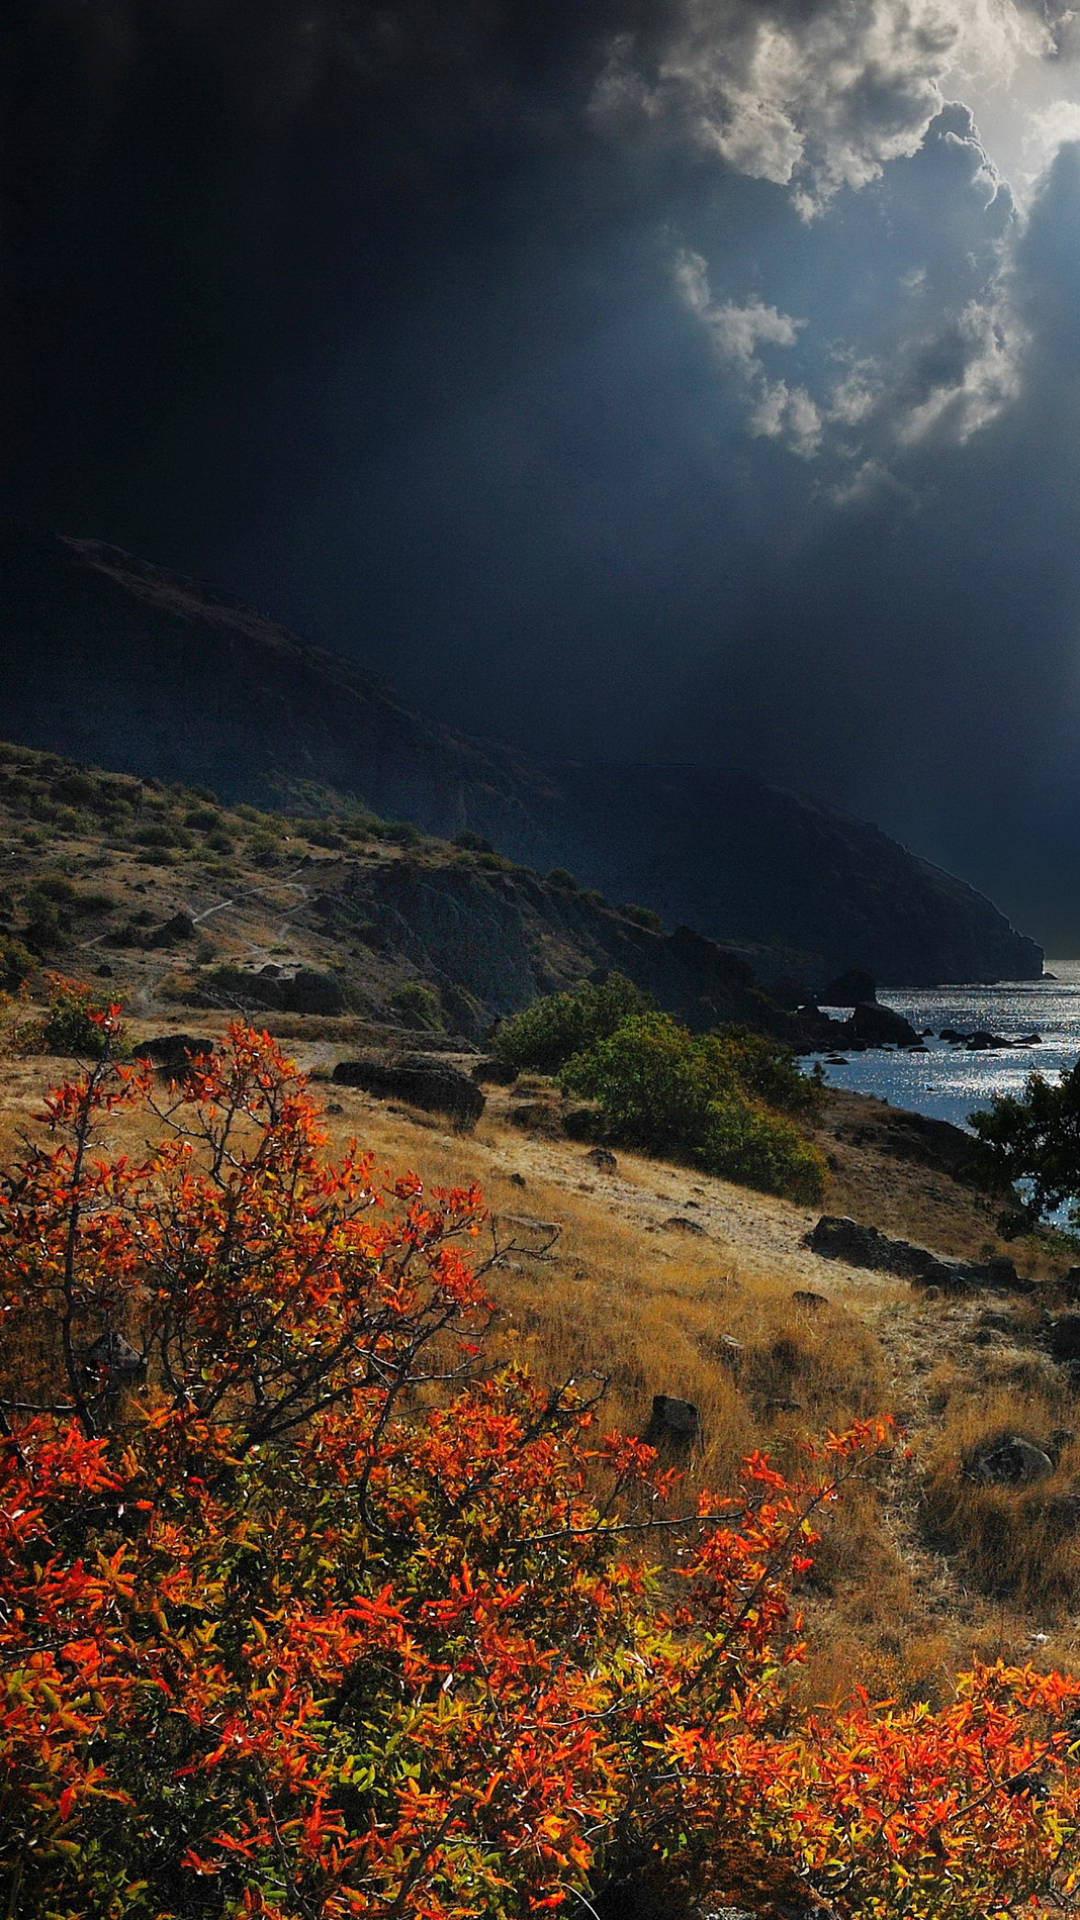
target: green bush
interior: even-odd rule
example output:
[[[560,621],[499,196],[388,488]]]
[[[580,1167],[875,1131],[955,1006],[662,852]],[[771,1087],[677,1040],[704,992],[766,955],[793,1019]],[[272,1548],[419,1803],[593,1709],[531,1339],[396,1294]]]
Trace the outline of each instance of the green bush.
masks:
[[[546,877],[549,884],[555,887],[576,892],[578,891],[578,884],[574,876],[566,868],[556,867],[549,871]]]
[[[107,1053],[124,1052],[124,1029],[102,1024],[109,1010],[83,983],[53,975],[50,979],[49,1005],[45,1017],[20,1028],[15,1035],[16,1046],[24,1053],[61,1055],[84,1059],[100,1059]]]
[[[503,1023],[493,1039],[493,1050],[499,1058],[518,1068],[554,1075],[575,1055],[613,1034],[628,1018],[646,1013],[653,1006],[650,998],[619,973],[613,973],[600,985],[585,980],[566,992],[545,997]]]
[[[421,982],[409,982],[399,988],[390,996],[389,1005],[391,1009],[405,1025],[418,1030],[440,1031],[445,1025],[439,997],[432,988]]]
[[[758,1067],[757,1048],[745,1046],[757,1036],[693,1035],[662,1013],[652,1012],[627,1018],[612,1034],[572,1057],[558,1076],[564,1090],[598,1101],[611,1137],[628,1146],[695,1165],[706,1172],[808,1204],[818,1203],[824,1191],[825,1167],[819,1155],[788,1119],[770,1109],[739,1076],[740,1053]]]
[[[2,936],[0,940],[0,984],[9,989],[21,985],[37,967],[38,961],[23,942],[15,936]]]
[[[645,929],[657,933],[663,933],[663,922],[661,916],[650,908],[628,902],[619,909],[622,916]]]

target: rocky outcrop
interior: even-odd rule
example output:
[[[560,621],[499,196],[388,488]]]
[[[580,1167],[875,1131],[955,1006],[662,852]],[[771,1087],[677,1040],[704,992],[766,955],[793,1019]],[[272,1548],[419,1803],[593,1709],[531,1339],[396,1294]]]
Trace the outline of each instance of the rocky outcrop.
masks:
[[[685,1454],[701,1447],[703,1438],[699,1408],[693,1403],[670,1395],[658,1394],[653,1397],[650,1419],[641,1437],[660,1453]]]
[[[468,740],[409,710],[386,685],[336,656],[302,645],[271,620],[98,542],[33,535],[8,521],[0,525],[0,614],[5,640],[5,671],[0,683],[0,736],[116,769],[211,788],[223,798],[278,806],[315,783],[451,839],[463,831],[542,871],[560,865],[613,898],[654,908],[668,925],[689,923],[714,940],[786,950],[773,970],[819,976],[855,966],[894,986],[1039,976],[1042,953],[974,890],[908,852],[874,827],[729,770],[558,762]]]
[[[461,1126],[473,1127],[484,1110],[487,1101],[476,1082],[441,1058],[421,1055],[407,1055],[394,1060],[372,1055],[338,1063],[332,1077],[334,1084],[359,1088],[383,1098],[396,1098],[425,1110],[444,1113]]]
[[[1038,1283],[1019,1275],[1012,1260],[998,1255],[984,1262],[971,1262],[945,1257],[844,1216],[822,1216],[806,1236],[803,1244],[823,1258],[839,1260],[854,1267],[892,1273],[920,1287],[936,1287],[946,1294],[962,1294],[979,1288],[1014,1294],[1034,1293]],[[1074,1317],[1080,1331],[1080,1315]]]

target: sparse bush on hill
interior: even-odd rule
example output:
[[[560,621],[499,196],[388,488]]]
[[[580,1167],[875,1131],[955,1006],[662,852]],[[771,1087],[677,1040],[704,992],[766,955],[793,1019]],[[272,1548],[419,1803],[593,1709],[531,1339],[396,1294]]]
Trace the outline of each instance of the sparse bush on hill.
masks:
[[[404,984],[391,994],[389,1002],[390,1009],[407,1026],[418,1030],[441,1031],[445,1025],[441,1003],[435,990],[423,982],[413,981]]]
[[[48,977],[48,1006],[44,1017],[18,1025],[13,1036],[14,1050],[26,1054],[51,1054],[85,1060],[102,1059],[108,1052],[114,1057],[123,1050],[124,1032],[119,1016],[119,1009],[104,1002],[84,983],[51,973]]]
[[[652,1012],[625,1019],[612,1034],[574,1056],[561,1071],[560,1082],[567,1090],[598,1101],[613,1138],[646,1152],[682,1159],[712,1174],[813,1205],[824,1193],[825,1171],[821,1158],[789,1121],[754,1097],[756,1083],[772,1085],[791,1098],[788,1075],[796,1073],[775,1045],[737,1032],[695,1036],[663,1014]]]
[[[663,921],[660,915],[652,909],[628,902],[618,909],[622,916],[649,931],[663,933]]]
[[[510,1066],[555,1075],[573,1056],[614,1033],[626,1019],[652,1009],[652,999],[619,973],[612,973],[600,985],[586,980],[564,993],[543,997],[519,1014],[502,1022],[492,1040],[493,1052]]]

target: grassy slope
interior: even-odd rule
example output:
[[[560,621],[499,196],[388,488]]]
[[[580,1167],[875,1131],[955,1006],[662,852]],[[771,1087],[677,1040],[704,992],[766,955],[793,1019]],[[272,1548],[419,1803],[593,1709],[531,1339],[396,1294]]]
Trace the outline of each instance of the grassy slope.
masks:
[[[389,1167],[415,1166],[427,1180],[482,1183],[506,1252],[494,1276],[498,1342],[547,1377],[594,1369],[610,1377],[611,1423],[640,1431],[656,1391],[693,1398],[702,1409],[708,1452],[691,1476],[726,1482],[747,1449],[765,1445],[791,1467],[804,1440],[859,1414],[888,1409],[903,1418],[913,1453],[832,1515],[805,1600],[811,1649],[807,1686],[821,1696],[861,1678],[877,1693],[943,1693],[950,1669],[972,1651],[1039,1652],[1068,1664],[1080,1655],[1068,1617],[1080,1595],[1080,1538],[1047,1503],[1080,1489],[1080,1445],[1066,1439],[1053,1482],[1035,1492],[975,1488],[958,1470],[963,1447],[1003,1425],[1042,1437],[1070,1426],[1071,1389],[1039,1346],[1041,1308],[989,1299],[923,1301],[905,1283],[821,1261],[801,1244],[813,1214],[710,1178],[621,1153],[615,1174],[596,1170],[581,1147],[540,1126],[524,1133],[512,1117],[524,1094],[490,1089],[487,1113],[472,1137],[449,1135],[440,1123],[349,1090],[324,1087],[333,1145],[356,1133]],[[117,781],[115,819],[57,797],[51,763],[12,754],[0,762],[0,884],[10,933],[42,909],[41,878],[58,880],[56,960],[124,1000],[139,1038],[174,1026],[214,1036],[230,1009],[185,1004],[198,970],[265,957],[331,969],[344,958],[375,1013],[405,973],[392,956],[344,954],[340,938],[298,908],[341,852],[289,823],[224,811],[214,825],[182,825],[206,801]],[[977,1255],[995,1245],[987,1212],[942,1167],[910,1158],[888,1109],[853,1095],[828,1095],[817,1131],[833,1168],[827,1205],[952,1254]],[[362,1038],[394,1037],[375,1017],[323,1019],[281,1015],[270,1022],[319,1079]],[[0,1057],[0,1152],[6,1154],[67,1062]],[[124,930],[139,939],[180,909],[204,916],[196,940],[172,949],[117,943]],[[401,860],[401,848],[372,831],[349,842],[350,858]],[[1052,1281],[1065,1262],[1047,1246],[1022,1247],[1019,1265]],[[560,1235],[546,1258],[535,1257],[545,1240],[519,1218],[556,1222]],[[139,836],[162,823],[174,826],[182,844],[151,848]],[[792,1298],[806,1288],[828,1297],[815,1311]],[[118,1122],[115,1145],[131,1145]]]

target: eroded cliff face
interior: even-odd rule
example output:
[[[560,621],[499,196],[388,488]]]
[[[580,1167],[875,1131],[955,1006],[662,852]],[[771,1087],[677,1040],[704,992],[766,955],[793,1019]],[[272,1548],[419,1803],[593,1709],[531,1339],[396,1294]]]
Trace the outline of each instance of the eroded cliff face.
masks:
[[[0,617],[5,669],[0,690],[0,735],[128,772],[207,786],[226,799],[280,805],[311,789],[331,789],[447,837],[470,827],[515,859],[541,869],[562,864],[615,900],[636,900],[715,939],[787,951],[789,968],[811,976],[857,964],[893,985],[1038,977],[1042,953],[974,890],[916,858],[874,827],[739,774],[686,767],[580,765],[525,755],[465,738],[410,710],[382,682],[332,655],[300,644],[274,621],[98,543],[35,535],[9,522],[0,529]]]

